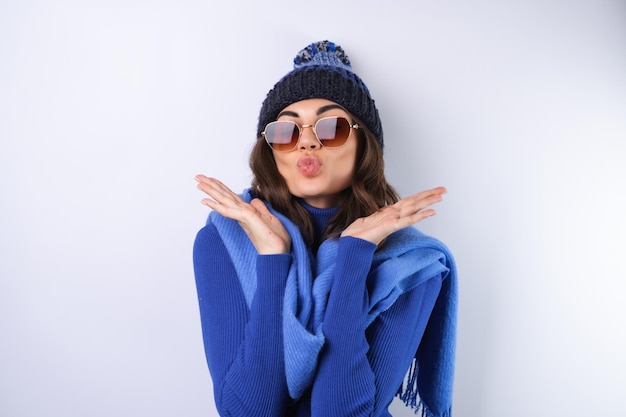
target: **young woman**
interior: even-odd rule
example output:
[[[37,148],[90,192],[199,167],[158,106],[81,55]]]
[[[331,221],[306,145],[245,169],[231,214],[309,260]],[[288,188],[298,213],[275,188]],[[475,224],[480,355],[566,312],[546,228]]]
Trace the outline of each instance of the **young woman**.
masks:
[[[354,72],[342,48],[326,40],[309,45],[296,56],[294,69],[279,81],[268,94],[261,108],[256,143],[249,160],[254,177],[251,188],[237,195],[218,180],[198,174],[198,188],[209,196],[201,201],[212,209],[207,224],[197,235],[194,246],[194,263],[206,356],[213,383],[216,406],[221,416],[241,417],[342,416],[390,416],[387,408],[396,395],[427,416],[451,416],[451,406],[456,318],[456,273],[452,256],[442,243],[419,232],[413,225],[435,213],[431,206],[441,200],[446,188],[439,187],[400,199],[385,179],[383,161],[383,134],[378,112],[366,86]]]

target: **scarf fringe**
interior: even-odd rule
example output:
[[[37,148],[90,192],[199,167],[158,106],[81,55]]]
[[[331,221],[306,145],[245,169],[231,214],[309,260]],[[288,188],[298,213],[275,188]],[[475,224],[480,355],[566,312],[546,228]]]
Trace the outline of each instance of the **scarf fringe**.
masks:
[[[451,417],[452,415],[451,409],[446,410],[443,414],[439,415],[431,411],[427,405],[420,399],[417,384],[417,378],[419,373],[419,369],[417,359],[414,358],[406,376],[406,384],[401,384],[396,394],[396,395],[405,405],[413,410],[416,415],[420,415],[420,417]]]

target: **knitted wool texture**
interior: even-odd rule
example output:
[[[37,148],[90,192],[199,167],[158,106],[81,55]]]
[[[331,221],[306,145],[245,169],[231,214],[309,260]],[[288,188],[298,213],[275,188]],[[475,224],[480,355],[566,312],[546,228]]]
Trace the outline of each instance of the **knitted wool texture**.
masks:
[[[262,105],[257,130],[257,137],[260,137],[266,125],[275,120],[280,112],[289,105],[302,100],[314,98],[320,98],[332,101],[340,105],[360,120],[376,137],[380,146],[384,147],[382,126],[378,111],[368,89],[360,77],[353,72],[349,58],[341,47],[329,41],[325,40],[313,43],[301,50],[294,59],[294,69],[274,85],[267,95]]]
[[[388,237],[384,247],[375,254],[371,270],[367,280],[370,293],[367,326],[394,303],[398,297],[428,279],[443,273],[445,277],[440,295],[431,314],[431,323],[425,333],[410,370],[408,379],[397,394],[407,405],[429,417],[451,417],[451,412],[455,354],[457,297],[456,268],[452,255],[444,244],[410,227],[396,232]],[[291,236],[293,262],[287,279],[283,315],[283,326],[286,375],[290,395],[297,400],[314,380],[318,355],[325,341],[322,326],[327,301],[333,278],[334,264],[338,242],[330,238],[320,246],[316,259],[313,258],[296,225],[265,202],[270,211],[279,218]],[[256,250],[236,221],[211,212],[206,222],[215,225],[232,259],[249,307],[256,291]],[[252,200],[249,189],[240,196],[247,202]]]

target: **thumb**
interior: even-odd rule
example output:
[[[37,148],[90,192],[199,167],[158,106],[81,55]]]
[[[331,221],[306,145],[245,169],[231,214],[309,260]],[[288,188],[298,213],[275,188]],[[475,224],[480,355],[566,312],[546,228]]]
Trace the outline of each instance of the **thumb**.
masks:
[[[251,200],[250,205],[256,209],[260,214],[264,216],[271,215],[271,214],[268,209],[264,202],[258,198],[255,198]]]

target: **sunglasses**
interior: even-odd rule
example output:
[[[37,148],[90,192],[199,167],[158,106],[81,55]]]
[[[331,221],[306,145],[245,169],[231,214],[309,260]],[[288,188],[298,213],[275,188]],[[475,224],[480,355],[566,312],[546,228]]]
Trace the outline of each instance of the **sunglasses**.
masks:
[[[266,125],[265,129],[261,134],[272,149],[279,152],[291,151],[295,149],[302,134],[303,129],[308,128],[312,128],[317,139],[322,146],[333,147],[339,147],[345,144],[350,136],[352,129],[359,129],[358,124],[352,124],[344,117],[327,117],[319,119],[314,125],[304,125],[300,126],[292,121],[275,121]]]

